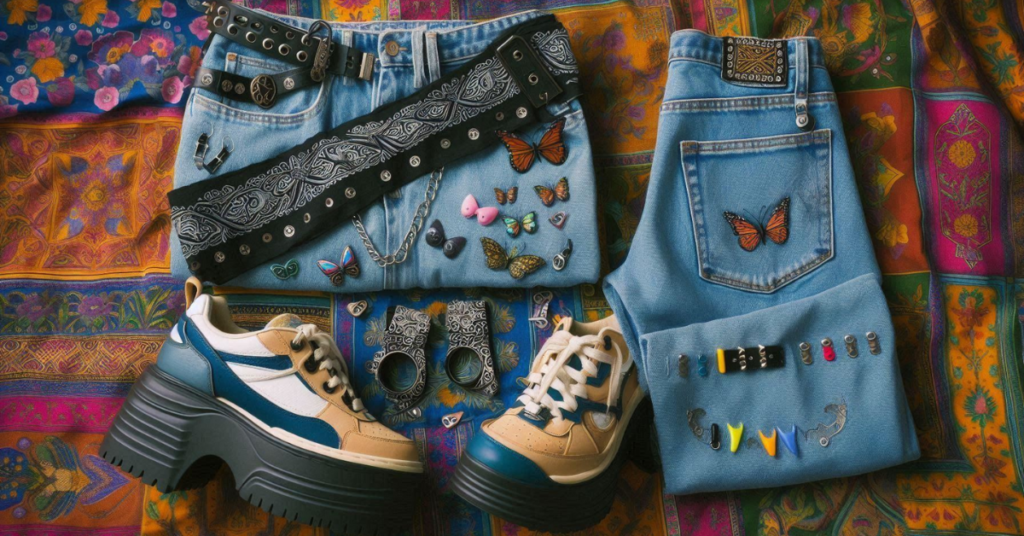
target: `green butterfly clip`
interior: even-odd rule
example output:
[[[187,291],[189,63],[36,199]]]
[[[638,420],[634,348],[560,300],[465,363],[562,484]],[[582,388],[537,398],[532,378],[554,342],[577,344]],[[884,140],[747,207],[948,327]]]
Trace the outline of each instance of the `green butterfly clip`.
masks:
[[[273,264],[270,268],[272,272],[278,279],[285,280],[297,276],[299,272],[299,265],[296,260],[292,259],[283,265],[279,264]]]

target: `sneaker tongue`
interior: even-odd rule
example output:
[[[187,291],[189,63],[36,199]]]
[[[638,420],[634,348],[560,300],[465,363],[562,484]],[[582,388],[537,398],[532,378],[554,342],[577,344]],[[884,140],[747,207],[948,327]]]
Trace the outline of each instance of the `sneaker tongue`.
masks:
[[[303,323],[302,319],[296,315],[287,313],[276,316],[266,324],[265,328],[296,328]]]

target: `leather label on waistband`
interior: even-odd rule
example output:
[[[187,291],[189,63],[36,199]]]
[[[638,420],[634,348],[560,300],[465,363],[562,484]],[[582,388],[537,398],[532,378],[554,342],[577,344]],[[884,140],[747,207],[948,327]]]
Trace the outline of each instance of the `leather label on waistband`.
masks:
[[[721,76],[725,81],[752,86],[770,88],[785,88],[788,84],[788,53],[785,40],[771,40],[748,37],[724,37]]]

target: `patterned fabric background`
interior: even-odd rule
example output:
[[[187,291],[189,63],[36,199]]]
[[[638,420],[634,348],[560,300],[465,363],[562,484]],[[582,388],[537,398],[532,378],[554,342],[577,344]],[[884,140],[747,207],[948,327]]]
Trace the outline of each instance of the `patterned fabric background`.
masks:
[[[688,497],[663,495],[659,477],[626,465],[613,513],[589,535],[891,534],[1003,535],[1024,533],[1024,398],[1021,329],[1024,312],[1024,13],[1020,0],[515,0],[257,0],[267,10],[336,20],[486,19],[530,8],[552,9],[568,27],[581,66],[603,203],[607,270],[624,259],[643,209],[671,31],[692,26],[718,35],[788,36],[813,34],[822,40],[842,107],[849,141],[897,332],[899,353],[924,455],[915,463],[882,473],[779,489]],[[97,457],[98,444],[134,380],[154,360],[161,342],[183,308],[182,283],[167,276],[169,220],[167,198],[184,102],[208,31],[202,18],[185,4],[156,0],[0,0],[0,534],[299,535],[317,531],[273,518],[239,500],[227,472],[203,489],[162,495],[119,473]],[[324,295],[269,295],[217,288],[228,295],[237,318],[253,329],[285,309],[334,332],[348,358],[362,364],[376,349],[387,304],[412,304],[438,319],[453,296],[474,295],[491,300],[502,380],[500,400],[481,399],[448,383],[442,369],[431,370],[430,406],[419,422],[391,422],[417,440],[428,463],[430,486],[413,534],[512,534],[524,531],[467,506],[446,490],[447,480],[476,423],[508,405],[545,335],[526,321],[531,292],[478,290],[375,294],[370,320],[354,322],[344,312],[347,297]],[[599,290],[589,286],[557,292],[553,313],[593,318],[609,313]],[[356,378],[373,411],[392,421],[362,366]],[[465,409],[464,424],[449,432],[439,425],[439,414]],[[434,367],[443,351],[443,324],[434,320]]]

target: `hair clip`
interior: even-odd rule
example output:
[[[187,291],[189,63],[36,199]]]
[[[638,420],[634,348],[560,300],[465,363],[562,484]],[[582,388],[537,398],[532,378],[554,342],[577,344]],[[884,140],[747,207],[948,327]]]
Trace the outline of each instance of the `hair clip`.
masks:
[[[517,200],[518,188],[514,186],[508,189],[507,191],[500,188],[494,188],[495,196],[497,203],[501,205],[510,204],[515,204]]]
[[[552,266],[555,271],[561,271],[565,268],[573,250],[573,243],[571,239],[567,239],[566,245],[561,252],[555,255],[552,262]]]
[[[548,315],[549,305],[553,298],[552,292],[548,291],[539,291],[533,295],[533,314],[528,320],[534,324],[539,329],[545,329],[549,326]]]
[[[272,264],[270,268],[272,273],[279,279],[286,280],[297,276],[299,272],[299,265],[296,260],[292,259],[283,264]]]
[[[558,229],[562,229],[565,225],[568,217],[567,213],[563,211],[560,211],[549,217],[549,222]]]
[[[877,355],[881,353],[881,347],[876,333],[872,331],[866,333],[866,338],[868,342],[870,354]]]
[[[536,216],[536,212],[530,212],[524,216],[521,221],[514,217],[506,216],[503,217],[503,221],[506,226],[506,233],[512,237],[517,237],[521,230],[525,231],[530,234],[534,233],[537,229]]]
[[[201,133],[197,141],[197,146],[194,155],[194,164],[198,170],[206,169],[211,174],[216,172],[231,154],[231,150],[229,149],[230,139],[225,137],[225,142],[216,156],[208,163],[204,162],[209,148],[209,136],[205,133]]]
[[[466,238],[462,237],[454,237],[450,239],[447,238],[443,226],[439,220],[434,220],[430,227],[426,233],[425,238],[426,243],[433,247],[441,247],[444,255],[450,259],[456,258],[462,250],[467,242]]]
[[[360,276],[360,268],[357,260],[351,247],[347,246],[342,254],[341,265],[336,264],[330,261],[322,260],[317,261],[318,268],[327,276],[331,279],[332,284],[338,286],[343,284],[345,276],[356,277]]]
[[[479,224],[485,226],[489,225],[498,217],[498,209],[495,207],[480,207],[477,201],[473,195],[469,193],[464,200],[461,207],[461,214],[467,219],[476,216]]]

